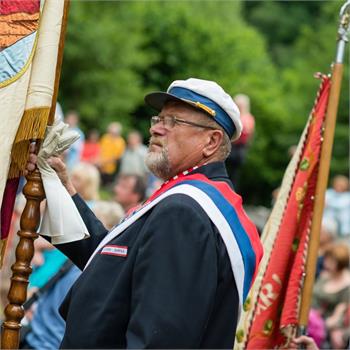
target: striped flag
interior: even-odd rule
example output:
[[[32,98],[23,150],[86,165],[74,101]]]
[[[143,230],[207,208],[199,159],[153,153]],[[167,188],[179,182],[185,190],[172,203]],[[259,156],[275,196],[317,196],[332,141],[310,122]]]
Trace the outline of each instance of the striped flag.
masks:
[[[4,243],[8,234],[14,201],[14,196],[17,188],[19,176],[23,173],[28,157],[28,147],[31,139],[43,139],[51,108],[55,103],[54,93],[60,40],[64,23],[63,18],[65,1],[49,0],[0,0],[0,109],[1,113],[0,136],[2,148],[0,155],[0,182],[1,214],[1,251],[4,252]]]
[[[244,312],[241,317],[236,334],[235,349],[266,349],[279,348],[287,345],[298,324],[300,301],[308,242],[312,219],[314,198],[319,166],[323,127],[330,90],[330,79],[322,75],[322,82],[313,108],[295,153],[285,173],[276,203],[262,234],[262,240],[264,248],[264,256],[256,279],[244,305]]]

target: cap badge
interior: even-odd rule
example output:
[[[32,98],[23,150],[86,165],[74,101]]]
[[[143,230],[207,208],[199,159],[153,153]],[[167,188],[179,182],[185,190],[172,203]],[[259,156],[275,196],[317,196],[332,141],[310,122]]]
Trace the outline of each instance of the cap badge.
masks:
[[[212,116],[215,117],[216,113],[215,110],[214,110],[203,104],[199,102],[195,102],[196,106],[199,108],[204,110]]]

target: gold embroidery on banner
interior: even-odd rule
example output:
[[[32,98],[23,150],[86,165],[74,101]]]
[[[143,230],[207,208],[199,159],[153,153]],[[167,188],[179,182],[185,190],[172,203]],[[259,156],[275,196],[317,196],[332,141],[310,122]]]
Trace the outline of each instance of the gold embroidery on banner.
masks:
[[[298,222],[300,221],[301,213],[303,209],[304,203],[304,201],[308,185],[307,180],[302,187],[299,187],[296,192],[295,197],[296,200],[298,205],[297,218]]]
[[[243,329],[239,329],[238,331],[237,329],[236,336],[237,342],[240,343],[242,342],[244,337],[244,333]]]
[[[243,305],[243,309],[244,311],[248,311],[251,307],[251,298],[248,296],[246,300]]]
[[[272,333],[274,324],[272,320],[267,320],[264,324],[263,333],[268,336]]]

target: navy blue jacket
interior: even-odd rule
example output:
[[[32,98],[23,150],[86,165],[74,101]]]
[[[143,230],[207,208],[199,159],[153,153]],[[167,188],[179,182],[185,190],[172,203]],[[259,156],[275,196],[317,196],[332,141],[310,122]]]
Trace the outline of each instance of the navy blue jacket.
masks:
[[[233,349],[238,310],[238,295],[225,245],[217,230],[201,207],[191,197],[181,194],[175,194],[164,199],[118,236],[108,243],[129,248],[126,257],[102,254],[98,253],[70,290],[60,309],[61,315],[66,321],[66,329],[61,348],[221,348]],[[56,246],[79,267],[83,269],[87,261],[107,231],[77,194],[73,198],[91,235],[89,239]],[[209,179],[230,182],[223,163],[217,162],[200,167],[196,172],[204,173]]]

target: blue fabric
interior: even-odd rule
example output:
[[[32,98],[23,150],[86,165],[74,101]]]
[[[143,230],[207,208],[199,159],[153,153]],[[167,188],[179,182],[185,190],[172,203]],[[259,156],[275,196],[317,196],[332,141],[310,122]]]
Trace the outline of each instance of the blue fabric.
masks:
[[[216,103],[208,98],[194,92],[185,88],[175,87],[171,89],[167,92],[179,98],[189,100],[193,102],[199,102],[212,109],[217,113],[213,118],[220,126],[222,126],[231,139],[235,131],[235,127],[233,122],[230,116]]]
[[[65,323],[58,311],[59,307],[71,286],[79,276],[81,272],[76,266],[72,266],[72,268],[48,291],[40,298],[31,324],[32,329],[30,333],[27,335],[26,340],[33,349],[58,349],[64,334],[65,328]]]
[[[0,83],[1,83],[15,76],[25,65],[27,63],[33,48],[36,32],[34,32],[27,36],[8,47],[0,52]]]
[[[51,250],[46,250],[43,252],[44,260],[44,264],[34,268],[33,272],[29,278],[29,288],[35,287],[39,288],[46,284],[46,283],[51,277],[57,273],[60,268],[67,259],[68,258],[57,249],[53,249]]]
[[[256,263],[256,256],[247,233],[240,221],[234,207],[223,196],[218,189],[211,185],[202,181],[194,180],[189,180],[178,183],[176,186],[187,184],[194,186],[206,193],[213,201],[227,221],[230,227],[241,252],[244,264],[245,275],[243,293],[243,301],[245,301],[250,288],[255,271]]]

